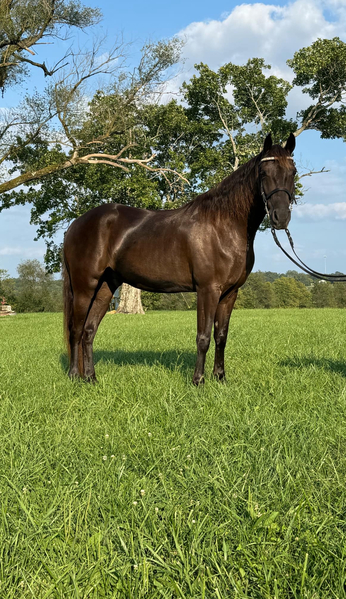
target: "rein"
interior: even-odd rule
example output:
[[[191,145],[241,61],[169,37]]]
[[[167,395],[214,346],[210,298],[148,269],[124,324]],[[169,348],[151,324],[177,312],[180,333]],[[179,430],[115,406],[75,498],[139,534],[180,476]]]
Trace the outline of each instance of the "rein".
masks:
[[[321,273],[312,269],[302,261],[296,253],[292,237],[287,227],[285,230],[291,248],[297,260],[296,260],[283,248],[278,239],[274,227],[271,227],[271,232],[276,244],[289,259],[299,268],[311,276],[318,279],[336,282],[346,282],[346,275],[334,275]],[[286,188],[276,188],[267,195],[264,190],[262,178],[260,178],[260,189],[267,216],[270,218],[267,202],[272,195],[279,191],[284,191],[288,195],[290,202],[290,210],[292,210],[293,196]],[[277,159],[274,157],[262,158],[261,162],[266,161]],[[288,157],[292,160],[294,158]]]

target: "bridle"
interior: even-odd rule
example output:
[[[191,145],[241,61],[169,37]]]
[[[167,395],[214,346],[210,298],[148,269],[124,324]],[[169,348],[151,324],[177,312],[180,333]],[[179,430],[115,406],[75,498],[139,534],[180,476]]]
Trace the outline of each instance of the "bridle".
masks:
[[[267,203],[270,198],[276,193],[280,191],[284,192],[288,195],[290,204],[290,210],[292,210],[294,199],[294,193],[292,194],[288,189],[284,188],[276,188],[268,194],[265,193],[263,185],[262,173],[261,172],[261,166],[260,168],[260,190],[261,194],[264,204],[267,216],[270,218],[270,216]],[[267,157],[261,159],[260,163],[268,161],[277,160],[277,157]],[[287,158],[293,160],[292,156]]]
[[[346,282],[346,275],[337,275],[325,274],[315,271],[308,266],[300,259],[295,250],[292,237],[287,227],[285,230],[291,248],[298,261],[298,262],[282,247],[277,237],[276,232],[273,226],[271,226],[271,232],[275,242],[285,255],[299,268],[311,276],[321,280],[339,282]],[[292,194],[287,188],[276,188],[268,194],[265,193],[263,185],[263,180],[261,174],[261,167],[259,172],[260,184],[260,192],[264,203],[266,214],[270,220],[270,214],[268,208],[268,201],[276,192],[283,191],[288,195],[290,203],[290,210],[292,210],[294,199],[294,193]],[[260,163],[278,159],[275,157],[267,157],[261,159]],[[292,156],[287,158],[293,160]]]

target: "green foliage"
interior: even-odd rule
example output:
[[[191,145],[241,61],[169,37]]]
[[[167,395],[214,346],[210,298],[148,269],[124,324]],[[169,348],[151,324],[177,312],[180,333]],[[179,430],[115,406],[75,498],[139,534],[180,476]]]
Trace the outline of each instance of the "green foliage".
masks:
[[[264,275],[260,271],[255,273],[251,273],[245,285],[240,289],[236,304],[237,308],[266,308],[266,309],[274,307],[276,303],[273,287],[270,282],[266,282]]]
[[[7,304],[12,305],[15,299],[15,280],[9,276],[8,272],[4,269],[0,269],[0,301],[2,301],[2,298],[5,298]]]
[[[306,274],[302,272],[298,272],[294,270],[288,270],[284,276],[292,278],[302,283],[307,287],[310,287],[315,281],[315,279],[307,274]]]
[[[227,383],[221,384],[211,379],[212,355],[208,355],[205,388],[196,390],[191,383],[195,354],[196,317],[194,313],[153,313],[142,316],[106,315],[95,341],[98,385],[70,382],[65,371],[67,359],[62,337],[62,316],[58,314],[26,314],[0,320],[0,423],[1,502],[0,529],[1,564],[0,575],[2,598],[103,599],[249,598],[254,599],[343,598],[345,577],[345,454],[346,432],[344,312],[331,310],[237,311],[232,317],[226,355]]]
[[[277,273],[269,272],[263,273],[259,271],[256,273],[251,273],[245,284],[240,290],[235,308],[273,308],[277,307],[282,308],[304,308],[312,306],[312,302],[310,290],[306,287],[311,284],[310,276],[305,280],[306,275],[293,271],[288,271],[285,277]],[[304,283],[299,279],[303,278]]]
[[[163,294],[143,291],[141,295],[143,308],[146,310],[196,310],[197,304],[196,294],[194,293]]]
[[[198,74],[193,76],[190,81],[183,84],[182,89],[187,107],[188,119],[197,123],[208,135],[209,143],[204,152],[200,147],[199,156],[190,165],[192,178],[196,177],[200,182],[200,189],[203,191],[215,185],[240,164],[245,162],[261,150],[265,132],[270,130],[274,133],[277,142],[284,140],[290,132],[296,129],[297,124],[292,121],[285,121],[284,115],[287,104],[287,95],[291,88],[288,82],[273,76],[266,77],[265,71],[271,68],[263,59],[255,58],[248,60],[246,65],[241,66],[230,63],[224,65],[216,72],[203,63],[195,65]],[[229,92],[232,88],[232,100]]]
[[[335,286],[328,282],[324,281],[318,281],[314,283],[311,292],[312,298],[312,302],[313,306],[317,308],[326,307],[336,307],[336,301],[334,293]],[[339,298],[339,302],[341,299],[341,303],[344,304],[344,299],[343,301],[344,292]],[[338,284],[344,286],[341,282]]]
[[[305,285],[296,279],[287,277],[280,277],[273,282],[272,284],[276,299],[277,306],[281,308],[305,308],[311,306],[311,296]]]
[[[342,283],[337,283],[333,285],[333,292],[335,304],[338,308],[346,308],[346,285]]]
[[[346,43],[336,37],[332,39],[319,39],[307,47],[303,48],[294,54],[293,58],[286,63],[292,68],[295,74],[293,85],[303,86],[303,92],[309,95],[316,102],[298,114],[301,120],[306,123],[306,128],[319,130],[324,138],[346,137],[346,117],[345,108],[342,104],[336,107],[332,105],[342,102],[346,89]]]
[[[62,311],[62,290],[61,281],[55,281],[52,275],[47,273],[38,260],[27,260],[20,263],[17,269],[19,277],[15,282],[15,292],[13,304],[14,309],[19,312],[45,312]]]
[[[266,76],[264,70],[270,70],[272,66],[265,64],[264,59],[258,58],[248,59],[247,64],[243,66],[230,63],[223,66],[220,70],[224,75],[228,85],[232,85],[232,91],[234,99],[234,103],[238,108],[237,112],[240,118],[242,123],[252,123],[263,126],[267,122],[266,128],[271,130],[270,123],[274,120],[283,119],[287,105],[287,96],[292,87],[288,82],[280,78],[273,76]]]
[[[341,102],[346,83],[346,43],[341,40],[337,36],[332,39],[319,39],[313,43],[308,47],[303,48],[295,53],[293,59],[288,60],[287,63],[293,70],[295,74],[293,85],[303,86],[303,92],[308,94],[313,99],[319,98],[322,91],[325,101]]]

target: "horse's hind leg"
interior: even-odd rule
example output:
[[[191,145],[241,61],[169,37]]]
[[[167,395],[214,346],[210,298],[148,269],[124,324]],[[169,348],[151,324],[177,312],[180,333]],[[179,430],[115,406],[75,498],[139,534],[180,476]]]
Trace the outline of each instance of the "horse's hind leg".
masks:
[[[224,298],[218,305],[215,316],[214,325],[215,353],[214,369],[213,372],[214,376],[220,380],[225,379],[224,358],[224,354],[227,338],[230,317],[237,297],[237,290]]]
[[[93,359],[93,343],[98,327],[108,308],[113,294],[117,286],[109,286],[105,280],[102,284],[94,300],[87,318],[84,328],[82,340],[84,369],[84,378],[90,381],[96,381]]]
[[[69,340],[71,351],[70,359],[69,378],[78,378],[79,376],[83,376],[83,356],[81,343],[84,327],[95,291],[93,287],[83,293],[74,291],[73,302],[73,306],[71,324],[69,332]]]

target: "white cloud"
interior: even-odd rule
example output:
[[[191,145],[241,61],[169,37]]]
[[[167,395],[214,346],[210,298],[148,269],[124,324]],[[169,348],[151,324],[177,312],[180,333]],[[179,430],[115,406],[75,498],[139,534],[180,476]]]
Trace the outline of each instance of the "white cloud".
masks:
[[[333,203],[328,205],[324,204],[307,204],[295,207],[295,215],[300,219],[307,221],[334,220],[346,220],[346,202],[340,202],[338,203]]]
[[[21,253],[21,249],[18,247],[10,247],[6,246],[2,248],[0,248],[0,255],[8,256],[11,255],[18,255]]]
[[[186,41],[184,52],[187,66],[192,66],[195,62],[204,61],[212,68],[217,68],[226,62],[232,61],[241,64],[251,57],[260,56],[273,65],[276,72],[287,75],[291,72],[286,65],[286,60],[292,56],[294,52],[305,45],[309,45],[319,37],[324,38],[330,38],[336,36],[345,37],[346,31],[346,15],[344,10],[345,2],[340,0],[334,2],[333,11],[334,21],[328,20],[325,15],[325,9],[332,10],[329,0],[297,0],[283,7],[275,4],[269,5],[261,3],[237,5],[232,12],[219,20],[192,23],[178,34]]]
[[[259,3],[246,3],[238,5],[228,14],[222,14],[219,20],[193,22],[177,34],[186,42],[183,50],[184,70],[166,87],[166,93],[176,93],[184,80],[188,80],[193,75],[195,63],[204,62],[213,69],[217,69],[222,65],[230,61],[242,65],[251,57],[261,57],[273,67],[269,73],[293,81],[293,72],[286,64],[287,59],[293,57],[294,52],[305,46],[309,45],[318,38],[346,37],[346,9],[345,0],[297,0],[284,6]],[[294,89],[289,95],[288,116],[295,117],[297,111],[310,105],[309,96],[302,94],[300,90]]]
[[[42,258],[45,249],[44,245],[37,248],[16,246],[5,246],[0,249],[0,256],[20,256],[24,259],[35,258]]]

